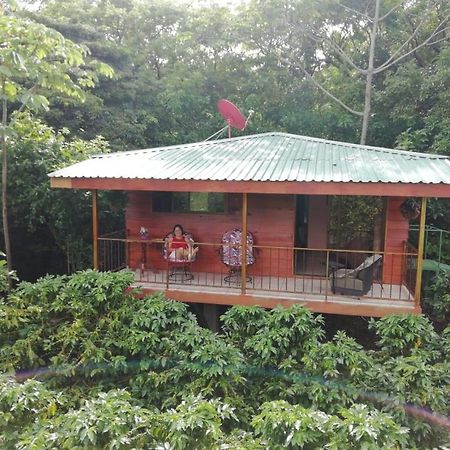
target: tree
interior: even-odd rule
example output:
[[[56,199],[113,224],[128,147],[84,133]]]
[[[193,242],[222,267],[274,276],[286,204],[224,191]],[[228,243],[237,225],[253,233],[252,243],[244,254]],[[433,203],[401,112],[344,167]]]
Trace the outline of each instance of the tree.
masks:
[[[86,58],[89,52],[86,46],[76,44],[66,39],[56,31],[28,20],[2,14],[0,18],[0,33],[2,44],[0,48],[0,93],[2,106],[1,131],[2,161],[2,209],[3,231],[8,268],[11,272],[13,266],[8,219],[8,197],[7,193],[8,173],[8,150],[14,138],[10,122],[14,120],[13,111],[19,112],[25,109],[36,111],[49,109],[49,95],[56,94],[75,98],[82,102],[84,98],[84,89],[92,87],[97,80],[97,73],[112,77],[112,70],[107,64],[92,61],[86,66]]]
[[[91,197],[89,193],[78,190],[59,190],[50,188],[47,173],[88,158],[93,154],[105,153],[110,150],[108,143],[101,137],[88,140],[73,137],[67,129],[56,131],[31,115],[29,112],[13,113],[11,126],[14,136],[9,149],[9,180],[8,184],[9,200],[9,224],[12,251],[15,256],[15,268],[21,280],[33,280],[48,273],[70,273],[90,267],[92,250],[91,223]],[[122,228],[122,206],[119,202],[122,192],[111,192],[101,191],[99,195],[99,218],[105,233]],[[68,214],[67,211],[76,211],[76,214]],[[115,208],[119,210],[119,214],[114,213]],[[120,214],[119,221],[115,218]]]
[[[418,58],[422,52],[440,52],[440,43],[444,44],[447,39],[448,22],[450,15],[446,2],[423,0],[409,2],[398,0],[394,1],[370,0],[363,2],[348,0],[338,2],[326,0],[319,0],[313,3],[293,0],[288,2],[276,3],[268,0],[263,2],[255,1],[249,5],[249,16],[254,15],[254,11],[262,11],[269,22],[266,27],[255,28],[254,35],[264,30],[272,39],[259,40],[255,45],[259,50],[276,57],[278,64],[287,68],[292,74],[299,73],[323,93],[350,113],[362,118],[360,137],[360,144],[366,144],[374,89],[379,87],[374,84],[375,77],[389,70],[395,70],[408,58]],[[332,67],[336,67],[346,77],[350,77],[354,89],[364,88],[364,97],[344,99],[336,85],[328,86],[327,75]],[[278,35],[278,26],[275,34],[269,31],[274,22],[279,23],[286,36]],[[361,111],[356,105],[362,101],[364,106]]]
[[[364,107],[362,112],[355,111],[340,102],[347,110],[362,117],[361,144],[366,143],[372,103],[373,87],[374,76],[395,67],[407,57],[418,53],[421,48],[435,45],[447,39],[448,22],[450,18],[450,13],[444,3],[427,1],[407,2],[401,1],[387,2],[387,9],[383,11],[382,0],[375,0],[375,3],[369,1],[364,5],[349,3],[349,6],[343,2],[338,5],[344,9],[353,20],[347,20],[331,23],[318,32],[313,30],[308,34],[321,45],[321,49],[338,59],[352,72],[364,78],[365,82]],[[365,32],[366,36],[367,48],[365,57],[352,58],[346,48],[350,46],[348,40]],[[397,40],[393,46],[386,45],[386,29],[382,23],[391,19],[396,24],[401,25],[400,45]],[[361,67],[360,62],[365,59],[365,65]],[[378,45],[378,39],[385,42]],[[307,78],[314,80],[307,72]],[[339,30],[332,30],[337,26]],[[405,28],[405,23],[410,26]]]

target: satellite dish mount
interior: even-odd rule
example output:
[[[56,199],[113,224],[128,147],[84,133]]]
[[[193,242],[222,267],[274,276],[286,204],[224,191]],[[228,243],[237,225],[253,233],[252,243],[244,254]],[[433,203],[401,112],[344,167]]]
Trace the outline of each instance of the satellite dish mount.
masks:
[[[254,112],[253,110],[249,110],[249,114],[247,118],[243,115],[236,105],[225,99],[220,99],[217,103],[217,107],[221,115],[226,121],[227,125],[207,139],[208,140],[219,135],[226,129],[228,130],[228,138],[231,138],[231,129],[235,128],[241,131],[245,130],[251,117],[253,116]]]

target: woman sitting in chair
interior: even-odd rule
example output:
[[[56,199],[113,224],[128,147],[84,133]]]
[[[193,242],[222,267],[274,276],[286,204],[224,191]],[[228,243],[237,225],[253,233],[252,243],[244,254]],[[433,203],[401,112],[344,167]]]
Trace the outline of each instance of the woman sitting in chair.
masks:
[[[167,243],[166,241],[168,258],[171,260],[190,260],[194,259],[196,254],[198,251],[198,247],[194,248],[192,242],[189,238],[189,236],[185,234],[183,229],[180,224],[175,225],[171,234],[167,238]]]

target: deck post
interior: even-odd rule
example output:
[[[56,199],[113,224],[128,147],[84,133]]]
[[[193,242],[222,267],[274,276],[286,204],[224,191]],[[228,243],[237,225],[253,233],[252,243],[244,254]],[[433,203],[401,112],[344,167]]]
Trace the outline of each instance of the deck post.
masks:
[[[97,271],[99,267],[98,254],[98,218],[97,195],[97,190],[92,190],[92,228],[93,250],[93,268]]]
[[[420,307],[421,288],[422,280],[422,274],[424,250],[426,216],[427,198],[423,196],[421,204],[420,222],[419,235],[418,250],[417,271],[416,275],[415,298],[415,308],[417,311]]]
[[[245,294],[246,290],[247,268],[247,216],[248,202],[247,193],[243,193],[242,210],[242,236],[241,240],[242,250],[242,259],[241,282],[241,293]]]

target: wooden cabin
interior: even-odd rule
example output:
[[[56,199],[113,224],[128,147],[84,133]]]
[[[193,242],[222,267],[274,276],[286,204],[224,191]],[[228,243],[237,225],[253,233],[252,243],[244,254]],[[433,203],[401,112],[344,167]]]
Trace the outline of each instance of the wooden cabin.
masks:
[[[100,155],[50,174],[52,187],[91,190],[93,195],[93,266],[101,270],[131,269],[135,274],[136,284],[147,292],[163,291],[167,297],[186,302],[222,305],[258,305],[270,307],[300,303],[316,312],[356,315],[377,316],[401,312],[420,312],[421,269],[427,197],[450,197],[450,157],[345,143],[281,133],[265,133],[235,138]],[[181,269],[190,273],[189,277],[173,276],[174,267],[163,257],[164,237],[179,223],[192,237],[199,250],[195,259]],[[120,190],[126,192],[125,229],[105,236],[97,226],[97,190]],[[230,281],[230,266],[223,263],[223,235],[233,228],[252,235],[253,243],[243,239],[239,245],[243,264]],[[354,270],[375,256],[379,261],[371,274],[367,292],[358,295],[357,291],[339,292],[335,284],[338,276],[351,277]],[[408,243],[409,218],[418,212],[417,201],[420,206],[421,237],[417,249]],[[370,232],[358,241],[358,230],[362,223],[369,224]],[[246,265],[249,249],[254,253],[254,264]],[[351,205],[364,198],[366,207]],[[339,208],[339,202],[347,205],[344,214]],[[416,205],[416,211],[404,211],[412,205]]]

